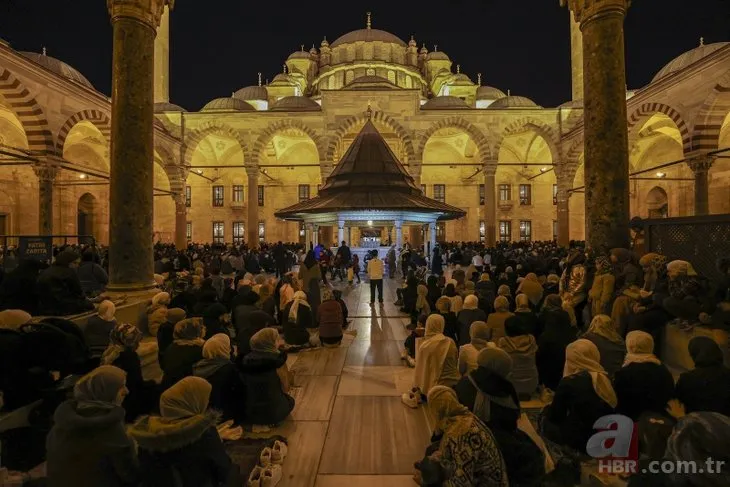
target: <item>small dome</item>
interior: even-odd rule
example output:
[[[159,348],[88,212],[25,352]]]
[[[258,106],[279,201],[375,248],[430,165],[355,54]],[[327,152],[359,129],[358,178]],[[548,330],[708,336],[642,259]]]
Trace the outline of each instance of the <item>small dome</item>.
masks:
[[[366,28],[353,31],[343,35],[334,41],[331,45],[332,48],[349,43],[360,42],[372,42],[377,41],[397,44],[403,47],[406,47],[406,43],[395,35],[379,29]]]
[[[542,108],[531,100],[525,97],[519,96],[506,96],[495,101],[488,107],[494,109],[517,108]]]
[[[167,102],[160,102],[154,104],[154,113],[167,112],[188,112],[185,109],[175,104]]]
[[[677,57],[664,66],[654,77],[652,81],[653,83],[671,74],[682,70],[720,49],[729,45],[730,45],[730,42],[718,42],[697,47],[686,52]]]
[[[469,107],[464,100],[454,96],[440,96],[433,98],[421,106],[421,110],[429,110],[436,109],[434,110],[447,109],[469,109]]]
[[[558,106],[559,109],[567,109],[584,108],[584,104],[582,99],[577,99],[579,100],[570,100]]]
[[[322,39],[321,46],[322,47],[329,47],[330,45],[326,38],[326,37]]]
[[[372,75],[370,76],[362,76],[355,79],[343,89],[347,90],[386,90],[399,89],[399,87],[382,77]]]
[[[61,76],[89,88],[94,89],[93,85],[79,71],[67,64],[53,57],[42,54],[30,52],[20,52],[20,54],[28,59]]]
[[[469,86],[474,85],[473,81],[466,75],[462,73],[457,73],[453,78],[448,84],[452,86]]]
[[[408,46],[411,47],[417,47],[417,44],[415,40],[414,36],[411,36],[411,38],[408,43]]]
[[[318,54],[318,52],[315,46],[313,45],[309,52],[310,56],[317,56]]]
[[[288,57],[288,60],[295,59],[310,59],[311,56],[309,52],[305,51],[297,51],[293,53]]]
[[[427,61],[435,60],[439,60],[450,61],[450,59],[447,54],[441,51],[435,51],[428,53],[428,54],[426,58]]]
[[[321,111],[320,105],[316,102],[304,96],[286,96],[274,103],[269,109],[271,111]]]
[[[478,100],[497,100],[506,97],[506,94],[500,90],[494,87],[488,86],[481,86],[477,89],[476,98]]]
[[[255,111],[254,107],[246,102],[234,97],[228,97],[224,98],[219,98],[209,101],[201,110],[201,112],[224,111]]]
[[[424,55],[428,53],[428,49],[426,48],[425,44],[420,48],[419,53],[420,54]]]
[[[274,77],[271,83],[272,84],[283,85],[281,84],[288,85],[295,85],[294,81],[290,78],[289,74],[284,73],[280,73]]]
[[[241,89],[234,93],[234,97],[240,100],[248,101],[251,100],[261,100],[265,101],[268,100],[268,92],[264,86],[249,86]]]

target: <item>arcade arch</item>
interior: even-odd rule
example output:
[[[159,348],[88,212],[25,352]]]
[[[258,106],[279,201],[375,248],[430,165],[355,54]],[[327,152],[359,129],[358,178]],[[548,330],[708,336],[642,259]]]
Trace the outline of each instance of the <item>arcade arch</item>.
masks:
[[[712,214],[725,214],[730,213],[730,150],[720,154],[721,157],[716,158],[709,172],[709,212]],[[723,122],[718,141],[718,149],[730,149],[730,112],[729,111]]]
[[[0,197],[0,231],[6,234],[34,234],[38,229],[38,206],[37,202],[38,188],[38,179],[30,165],[19,162],[18,165],[0,165],[0,186],[2,190]],[[29,149],[28,140],[22,124],[14,111],[0,94],[0,143],[10,147],[22,149]],[[20,208],[23,209],[21,218]]]

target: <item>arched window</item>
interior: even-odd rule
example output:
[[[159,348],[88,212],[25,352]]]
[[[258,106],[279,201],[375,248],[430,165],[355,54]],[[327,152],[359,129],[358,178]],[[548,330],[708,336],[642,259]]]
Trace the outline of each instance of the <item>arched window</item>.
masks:
[[[387,76],[388,81],[389,81],[394,84],[396,84],[396,76],[394,71],[390,70],[389,69]]]
[[[345,84],[348,85],[354,80],[354,71],[350,70],[349,69],[346,73],[345,80]]]
[[[405,79],[405,87],[408,89],[412,89],[413,87],[412,79],[410,76],[406,76]]]
[[[328,89],[332,90],[335,89],[335,79],[333,75],[332,75],[328,77]]]
[[[668,207],[668,197],[666,192],[662,187],[656,186],[650,190],[647,196],[646,201],[649,218],[666,218],[669,216]]]

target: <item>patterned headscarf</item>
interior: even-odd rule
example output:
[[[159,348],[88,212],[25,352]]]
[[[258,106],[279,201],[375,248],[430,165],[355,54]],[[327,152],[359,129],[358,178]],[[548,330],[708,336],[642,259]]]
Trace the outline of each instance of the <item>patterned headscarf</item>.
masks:
[[[595,259],[596,274],[603,274],[610,273],[612,269],[612,265],[609,259],[605,256],[600,256]]]
[[[119,356],[126,349],[136,351],[143,337],[142,332],[135,326],[128,323],[120,323],[115,326],[110,333],[110,339],[109,344],[101,356],[101,365],[111,365]]]
[[[616,344],[624,344],[623,340],[616,330],[611,317],[603,314],[599,314],[594,317],[587,332],[590,333],[601,336]]]
[[[77,407],[81,409],[86,408],[100,408],[109,409],[115,406],[121,406],[118,402],[119,397],[119,392],[125,387],[126,379],[126,372],[117,367],[108,365],[102,365],[84,376],[74,385],[74,398],[77,402]]]
[[[254,351],[270,353],[279,353],[278,344],[279,334],[277,330],[273,328],[267,327],[257,332],[251,337],[250,342],[251,350]]]
[[[189,318],[178,322],[175,326],[173,334],[174,342],[179,345],[192,345],[203,346],[205,342],[204,338],[205,332],[205,327],[202,318]]]

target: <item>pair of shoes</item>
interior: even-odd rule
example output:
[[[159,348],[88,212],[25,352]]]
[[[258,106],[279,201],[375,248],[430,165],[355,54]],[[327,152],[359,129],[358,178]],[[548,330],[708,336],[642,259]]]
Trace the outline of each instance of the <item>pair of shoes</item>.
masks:
[[[253,425],[252,428],[252,433],[267,433],[271,431],[270,427],[266,425]]]
[[[282,467],[276,464],[272,464],[265,467],[256,466],[250,474],[247,484],[248,487],[274,487],[279,483],[282,477]]]
[[[397,306],[401,306],[403,305],[403,301],[401,299],[397,299],[399,300],[396,300],[394,304]]]
[[[409,368],[415,368],[416,364],[416,363],[415,359],[414,359],[409,356],[406,357],[406,362]]]
[[[260,463],[263,468],[272,464],[279,465],[283,464],[283,463],[288,451],[287,445],[283,442],[276,440],[271,448],[267,447],[263,449],[260,455]]]
[[[414,409],[417,409],[419,405],[419,399],[417,395],[412,392],[407,393],[403,393],[401,397],[401,401],[407,406]]]

